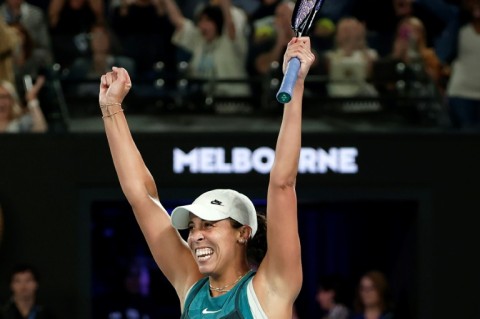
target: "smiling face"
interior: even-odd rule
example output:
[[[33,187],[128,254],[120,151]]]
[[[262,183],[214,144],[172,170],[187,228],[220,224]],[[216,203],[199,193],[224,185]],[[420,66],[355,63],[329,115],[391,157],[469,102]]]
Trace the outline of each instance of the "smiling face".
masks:
[[[225,219],[218,221],[209,221],[203,220],[191,213],[190,217],[188,242],[189,246],[198,265],[200,272],[208,275],[221,272],[238,259],[237,255],[239,254],[238,241],[240,237],[240,230],[233,227],[230,219]]]

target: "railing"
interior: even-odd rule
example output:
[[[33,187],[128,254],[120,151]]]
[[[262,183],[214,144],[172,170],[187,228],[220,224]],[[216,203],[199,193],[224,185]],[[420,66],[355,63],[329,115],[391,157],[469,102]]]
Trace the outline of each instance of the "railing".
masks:
[[[164,74],[161,62],[156,68],[155,76],[150,79],[134,79],[133,87],[125,102],[133,113],[151,112],[233,114],[237,115],[250,114],[257,116],[266,116],[279,113],[282,108],[275,98],[281,79],[273,74],[279,74],[273,70],[269,76],[251,77],[246,80],[231,79],[227,80],[210,80],[186,77],[186,64],[179,65],[177,74]],[[387,93],[382,92],[375,96],[333,97],[328,95],[327,87],[331,83],[326,75],[309,75],[305,82],[304,109],[309,116],[369,117],[392,116],[408,123],[430,126],[447,125],[448,118],[443,98],[428,79],[403,79],[395,84],[395,89]],[[98,113],[98,79],[78,81],[59,75],[58,83],[61,87],[61,97],[68,110],[63,112],[64,116],[81,116]],[[219,96],[214,92],[218,84],[243,84],[249,87],[253,93],[241,96]],[[369,82],[374,86],[382,83]]]

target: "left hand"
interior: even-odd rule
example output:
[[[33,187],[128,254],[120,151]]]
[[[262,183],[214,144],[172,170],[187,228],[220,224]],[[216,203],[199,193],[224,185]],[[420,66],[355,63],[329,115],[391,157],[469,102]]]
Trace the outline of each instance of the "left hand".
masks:
[[[288,62],[291,58],[295,57],[299,59],[301,63],[299,72],[297,80],[299,79],[304,80],[309,70],[315,59],[315,56],[311,50],[311,45],[309,37],[294,37],[288,44],[287,49],[284,55],[283,68],[283,72],[285,73]]]

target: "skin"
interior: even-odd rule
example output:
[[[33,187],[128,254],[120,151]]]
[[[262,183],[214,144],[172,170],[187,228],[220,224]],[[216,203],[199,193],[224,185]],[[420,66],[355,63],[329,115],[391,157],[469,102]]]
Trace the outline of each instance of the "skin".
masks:
[[[335,305],[335,301],[334,300],[335,296],[335,292],[332,290],[326,290],[320,289],[322,290],[319,290],[316,296],[316,299],[322,309],[327,310],[328,310],[332,309]]]
[[[14,118],[13,109],[14,101],[12,97],[8,91],[4,87],[0,85],[0,132],[4,132],[10,123]],[[31,131],[38,133],[45,132],[48,128],[48,124],[40,107],[37,104],[32,107],[28,109],[33,119],[33,125]],[[32,87],[26,94],[26,99],[29,104],[33,101],[37,101],[38,104],[37,96],[39,92],[43,86],[45,82],[45,76],[39,76],[36,80]]]
[[[171,22],[178,31],[182,29],[186,19],[178,6],[174,0],[155,0],[159,3],[161,3]],[[228,35],[231,40],[235,40],[236,34],[235,26],[234,25],[231,14],[231,0],[217,0],[210,3],[220,6]],[[208,43],[216,39],[220,35],[220,30],[217,30],[215,23],[206,16],[201,16],[196,26],[199,28],[202,35]]]
[[[241,240],[249,237],[251,229],[247,226],[234,229],[229,220],[210,222],[191,216],[189,237],[187,243],[182,239],[179,233],[171,224],[170,217],[162,205],[155,183],[134,142],[124,112],[118,112],[121,107],[116,103],[121,103],[132,86],[127,70],[120,68],[114,68],[101,77],[99,100],[104,117],[105,129],[115,168],[123,191],[132,208],[154,258],[159,267],[176,291],[183,309],[187,292],[191,286],[204,276],[209,276],[210,284],[215,287],[222,287],[233,283],[248,270],[246,246]],[[295,186],[301,142],[301,109],[305,78],[315,58],[311,51],[309,38],[292,38],[284,55],[283,71],[291,57],[298,57],[302,63],[295,86],[292,101],[285,105],[283,117],[276,147],[276,156],[270,175],[267,198],[268,250],[253,279],[253,286],[262,307],[269,318],[291,319],[293,305],[302,285],[301,253],[297,219],[297,204]],[[209,256],[200,257],[198,252],[207,252]],[[217,296],[218,292],[213,291],[211,296]],[[109,105],[108,114],[105,105]]]
[[[205,15],[201,15],[197,23],[197,27],[198,27],[202,35],[205,39],[207,42],[211,42],[217,38],[219,34],[219,32],[214,22]]]
[[[290,22],[294,7],[293,3],[281,3],[276,7],[275,14],[275,19],[276,39],[275,43],[273,47],[270,51],[263,53],[259,54],[255,61],[255,66],[257,71],[261,74],[265,74],[270,73],[271,63],[276,61],[280,61],[283,53],[284,48],[289,42],[289,41],[294,34],[291,28],[291,23]]]
[[[38,288],[38,284],[31,272],[26,271],[15,274],[12,279],[10,287],[12,292],[12,296],[15,303],[21,314],[26,318],[35,302],[36,293]]]
[[[380,296],[372,280],[367,277],[362,277],[360,284],[360,296],[366,310],[364,311],[366,319],[376,319],[381,316],[380,301]]]
[[[6,126],[11,119],[12,117],[12,101],[8,91],[4,89],[4,88],[0,86],[0,127]]]

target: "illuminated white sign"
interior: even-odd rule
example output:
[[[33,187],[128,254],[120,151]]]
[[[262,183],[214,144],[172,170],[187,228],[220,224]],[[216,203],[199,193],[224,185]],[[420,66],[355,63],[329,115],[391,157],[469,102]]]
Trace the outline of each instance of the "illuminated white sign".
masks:
[[[173,169],[176,174],[188,173],[197,174],[242,174],[249,173],[253,171],[258,173],[265,174],[269,173],[273,163],[275,155],[274,149],[267,147],[260,147],[253,150],[245,147],[235,147],[228,151],[222,147],[199,147],[186,152],[178,148],[173,149]],[[357,148],[351,147],[333,147],[328,149],[303,147],[301,151],[298,170],[300,174],[323,174],[330,172],[341,174],[354,174],[358,172],[358,166],[356,162],[358,154]]]

